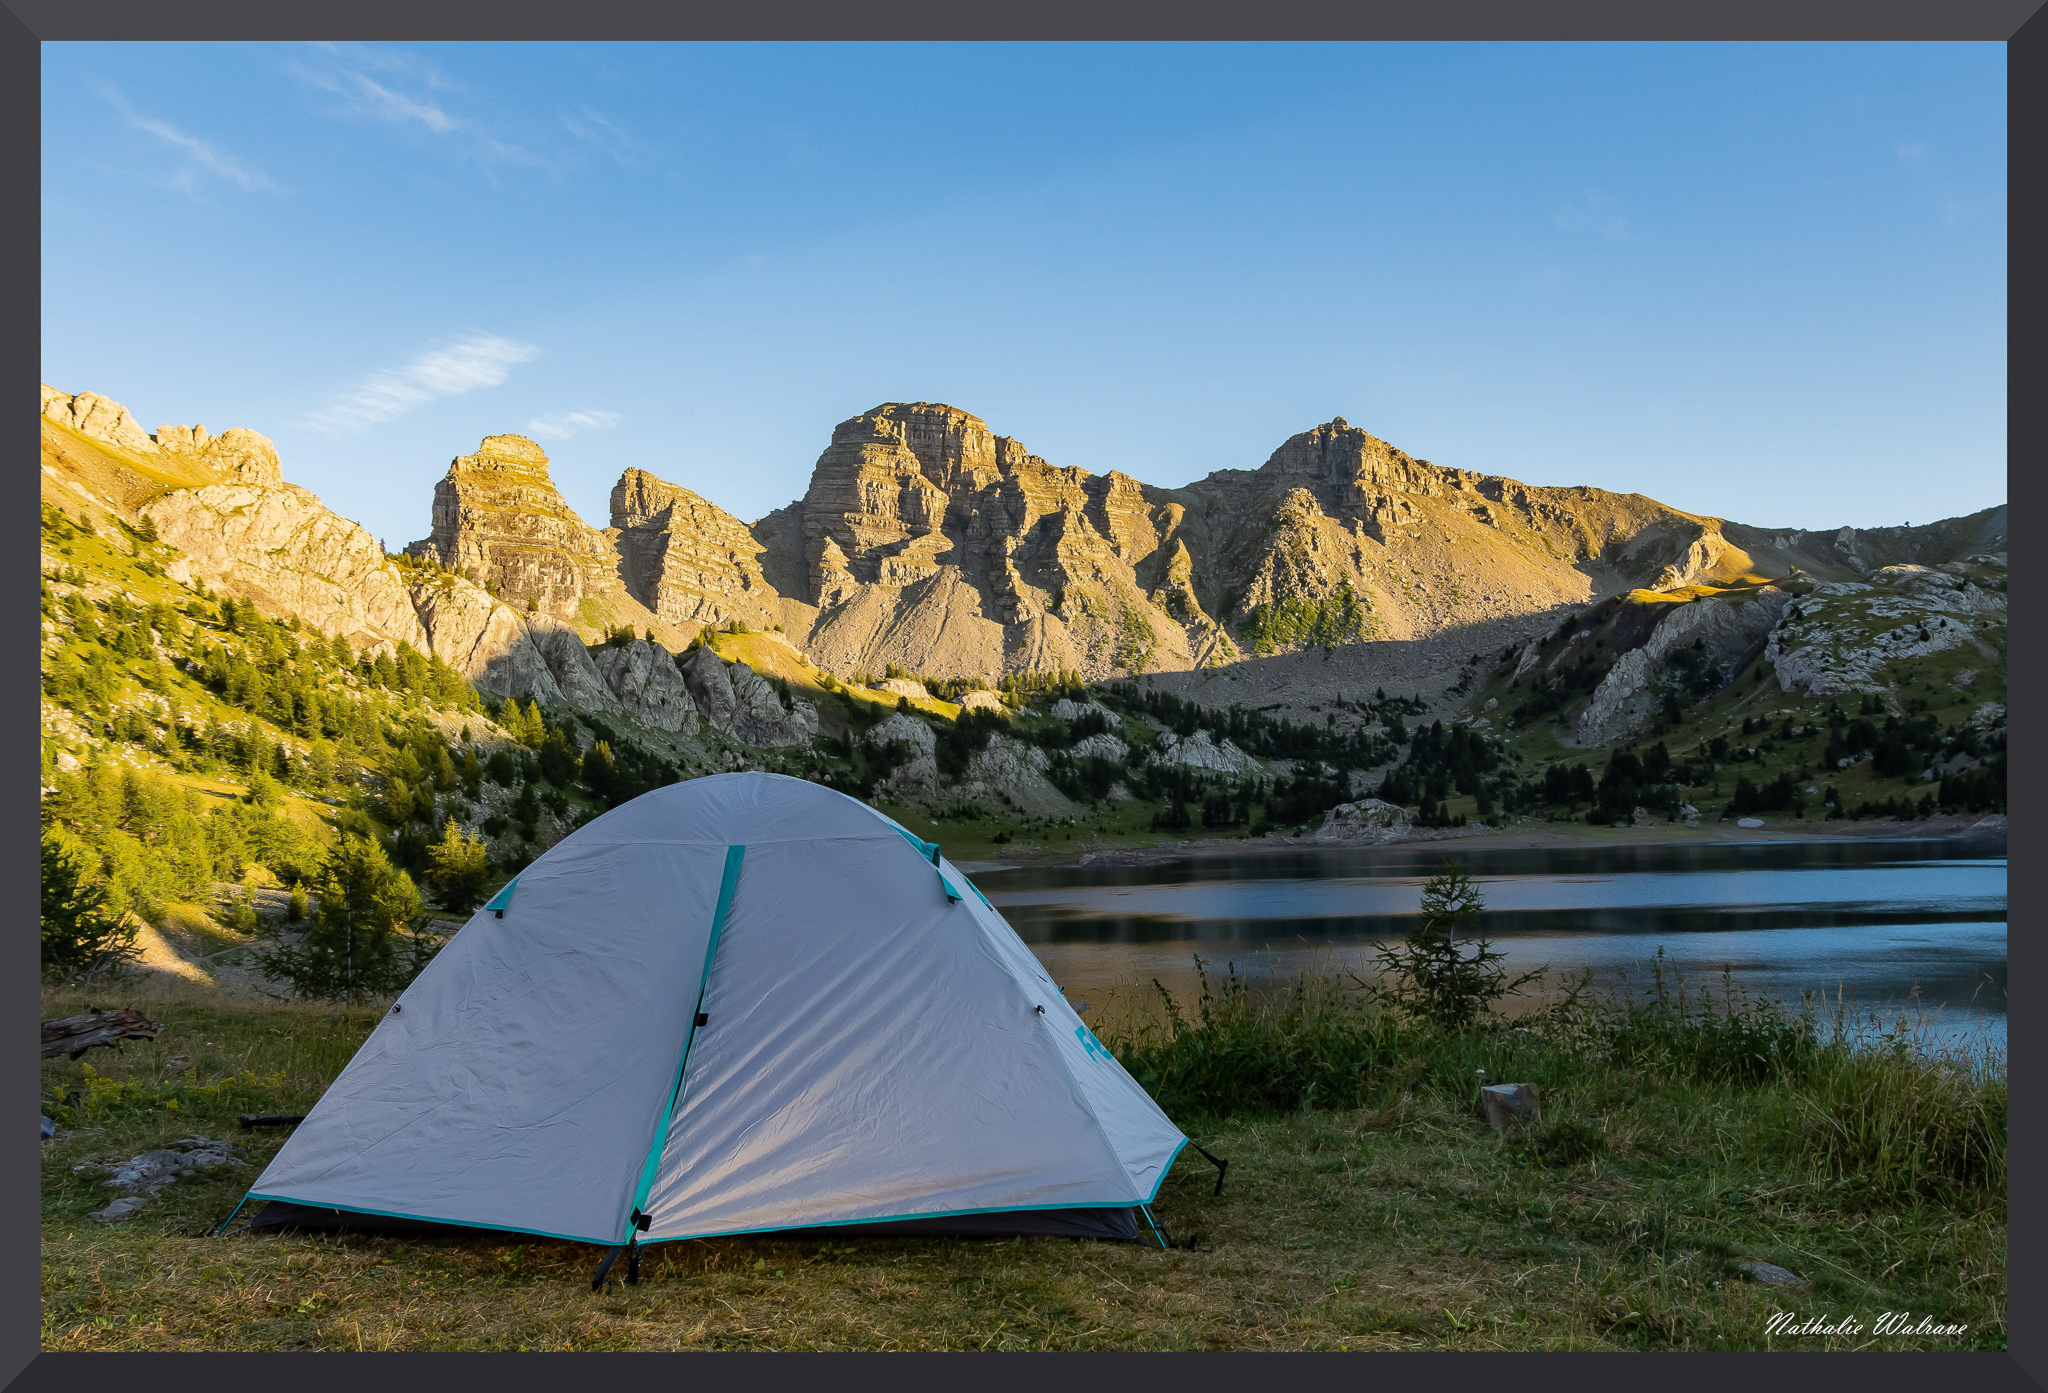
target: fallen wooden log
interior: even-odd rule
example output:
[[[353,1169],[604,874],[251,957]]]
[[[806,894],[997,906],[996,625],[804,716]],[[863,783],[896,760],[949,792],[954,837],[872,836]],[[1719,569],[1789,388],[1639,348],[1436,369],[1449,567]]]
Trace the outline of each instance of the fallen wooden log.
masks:
[[[65,1054],[75,1061],[92,1047],[112,1047],[127,1039],[153,1039],[161,1029],[160,1024],[150,1020],[134,1007],[111,1012],[92,1009],[82,1015],[41,1022],[41,1058],[46,1059]]]

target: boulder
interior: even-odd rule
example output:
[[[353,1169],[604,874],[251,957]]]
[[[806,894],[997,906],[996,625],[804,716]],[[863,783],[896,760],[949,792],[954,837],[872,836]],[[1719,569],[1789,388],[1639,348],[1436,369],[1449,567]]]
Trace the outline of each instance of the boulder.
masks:
[[[1505,1130],[1516,1123],[1540,1121],[1540,1092],[1533,1083],[1483,1085],[1480,1091],[1482,1106],[1487,1122],[1499,1130]]]
[[[891,694],[916,700],[930,700],[930,693],[922,682],[905,678],[891,678],[876,684],[877,689]]]
[[[1309,836],[1314,841],[1377,842],[1398,840],[1414,831],[1413,816],[1406,808],[1375,798],[1337,805],[1326,813],[1322,826]]]
[[[135,1195],[115,1199],[102,1209],[90,1212],[88,1217],[103,1222],[120,1222],[128,1220],[148,1203],[147,1196]]]
[[[974,688],[962,694],[959,703],[963,710],[983,710],[1003,712],[1008,709],[996,692]]]
[[[1763,819],[1752,817],[1745,817],[1737,820],[1737,827],[1745,829],[1759,829],[1765,826]]]
[[[1801,1287],[1809,1285],[1807,1281],[1791,1271],[1767,1262],[1757,1261],[1746,1261],[1737,1264],[1737,1268],[1762,1285],[1781,1287]]]

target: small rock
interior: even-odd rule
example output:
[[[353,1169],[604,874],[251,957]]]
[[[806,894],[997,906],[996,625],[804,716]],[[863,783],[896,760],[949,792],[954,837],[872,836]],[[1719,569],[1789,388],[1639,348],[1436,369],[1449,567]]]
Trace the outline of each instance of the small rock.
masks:
[[[1769,1286],[1796,1287],[1809,1285],[1805,1280],[1788,1270],[1770,1263],[1758,1261],[1748,1261],[1737,1264],[1738,1268],[1760,1283]]]
[[[1514,1122],[1534,1122],[1540,1119],[1540,1094],[1535,1084],[1497,1084],[1482,1086],[1481,1099],[1487,1122],[1498,1129],[1505,1130]]]
[[[45,1115],[40,1117],[40,1130],[41,1140],[51,1140],[56,1134],[56,1127],[54,1121]]]
[[[1738,828],[1753,829],[1762,828],[1765,824],[1761,818],[1742,818],[1737,820]]]
[[[149,1201],[143,1196],[129,1196],[114,1200],[101,1210],[91,1212],[88,1217],[104,1222],[120,1222],[129,1219]]]

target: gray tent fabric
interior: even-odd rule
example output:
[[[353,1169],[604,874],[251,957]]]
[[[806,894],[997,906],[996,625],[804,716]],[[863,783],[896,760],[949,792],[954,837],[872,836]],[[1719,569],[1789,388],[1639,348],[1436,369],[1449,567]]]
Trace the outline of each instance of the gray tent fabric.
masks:
[[[1148,1205],[1186,1138],[1090,1032],[1015,933],[938,850],[858,800],[805,780],[748,772],[660,788],[595,819],[538,859],[455,936],[402,997],[249,1191],[282,1214],[319,1209],[620,1244],[643,1213],[642,1243],[761,1231],[918,1226],[953,1232],[1128,1232],[1134,1221],[1071,1214]]]

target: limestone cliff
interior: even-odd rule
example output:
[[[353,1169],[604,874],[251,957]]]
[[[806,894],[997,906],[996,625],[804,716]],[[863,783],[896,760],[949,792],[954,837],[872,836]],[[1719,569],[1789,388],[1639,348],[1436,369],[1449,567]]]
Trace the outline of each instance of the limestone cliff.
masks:
[[[539,446],[519,435],[486,436],[475,453],[454,459],[434,488],[431,536],[406,548],[408,553],[433,559],[456,574],[491,585],[496,594],[519,607],[532,600],[539,612],[572,622],[578,619],[582,600],[616,586],[615,553],[603,535],[584,524],[562,498],[549,473],[547,457]]]
[[[1138,673],[1198,699],[1295,706],[1383,684],[1450,702],[1462,659],[1555,630],[1560,615],[1640,588],[1663,594],[1791,577],[1856,583],[1884,565],[1933,566],[2004,547],[2004,508],[1918,528],[1777,532],[1680,512],[1641,495],[1534,485],[1417,460],[1340,417],[1288,438],[1255,470],[1222,469],[1177,489],[1051,463],[956,406],[886,402],[835,427],[802,498],[748,526],[705,498],[636,464],[621,472],[604,531],[585,524],[556,490],[544,451],[520,435],[494,435],[452,462],[434,488],[431,535],[406,550],[427,565],[392,566],[368,535],[283,479],[274,448],[255,432],[166,425],[148,435],[117,402],[43,388],[44,492],[73,509],[149,519],[222,585],[366,642],[408,642],[439,655],[487,688],[635,716],[662,730],[706,729],[757,743],[801,743],[809,727],[753,674],[679,671],[680,689],[646,651],[586,652],[621,625],[675,651],[705,625],[780,628],[816,665],[845,674],[890,665],[948,678],[1061,667],[1095,680]],[[1584,714],[1584,739],[1635,723],[1658,657],[1647,651]],[[1756,643],[1760,609],[1686,639]],[[1718,613],[1699,609],[1670,633]]]
[[[764,549],[743,523],[693,492],[637,468],[627,469],[611,493],[610,511],[620,579],[632,597],[667,623],[721,625],[735,619],[764,628],[783,621],[784,599],[767,579],[760,558]]]
[[[590,651],[577,627],[550,612],[515,610],[467,577],[443,566],[432,547],[422,563],[395,564],[368,530],[324,507],[313,493],[285,481],[274,446],[254,431],[234,429],[214,437],[202,426],[162,426],[154,436],[144,434],[124,407],[95,394],[69,395],[43,387],[43,497],[60,508],[154,528],[159,539],[183,553],[167,570],[172,577],[249,599],[274,616],[294,615],[320,632],[342,635],[360,652],[404,644],[441,658],[484,690],[636,720],[655,731],[696,730],[701,715],[678,661],[668,650],[642,640]],[[458,461],[441,493],[449,505],[454,556],[495,579],[501,566],[533,578],[537,593],[583,600],[617,586],[609,568],[611,542],[581,525],[553,491],[540,451],[515,437],[492,437],[476,455]],[[708,694],[711,728],[742,742],[801,745],[818,729],[815,709],[800,701],[785,707],[771,687],[742,665],[730,669],[704,652],[694,678]]]

